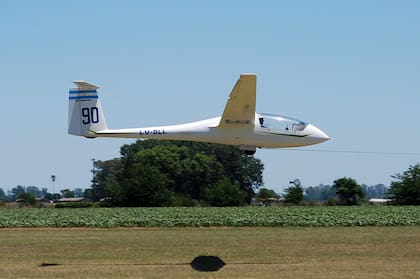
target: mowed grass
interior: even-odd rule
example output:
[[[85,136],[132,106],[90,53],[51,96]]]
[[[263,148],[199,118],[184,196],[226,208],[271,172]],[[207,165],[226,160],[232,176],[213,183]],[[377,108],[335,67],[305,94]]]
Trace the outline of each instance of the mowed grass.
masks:
[[[236,227],[206,228],[116,228],[106,229],[84,228],[42,228],[0,229],[0,278],[7,278],[420,278],[420,226],[390,227],[378,227],[327,227],[317,228],[303,227]],[[200,272],[193,269],[189,263],[196,257],[202,255],[219,256],[227,264],[217,272]],[[58,264],[54,266],[41,266],[42,263]]]

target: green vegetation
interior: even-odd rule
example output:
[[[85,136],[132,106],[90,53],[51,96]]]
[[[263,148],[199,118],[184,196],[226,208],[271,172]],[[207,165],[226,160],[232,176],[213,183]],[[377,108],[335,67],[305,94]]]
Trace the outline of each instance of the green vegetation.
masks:
[[[169,206],[178,205],[189,206],[197,204],[223,206],[241,205],[250,202],[256,191],[262,184],[262,177],[263,165],[260,160],[251,156],[247,156],[238,147],[232,146],[205,143],[162,141],[149,140],[147,141],[139,141],[130,145],[122,145],[121,150],[121,158],[104,161],[98,161],[94,164],[96,168],[93,189],[94,201],[110,196],[115,206]]]
[[[277,193],[270,189],[264,188],[260,188],[260,189],[256,195],[256,198],[264,200],[265,199],[276,199],[280,197]]]
[[[420,255],[420,226],[407,227],[288,228],[141,228],[89,229],[83,228],[61,229],[0,229],[0,236],[2,248],[0,255],[1,278],[170,278],[409,278],[418,278]],[[192,269],[189,263],[199,255],[212,255],[220,257],[226,264],[221,270],[215,273],[199,272]],[[41,263],[56,264],[42,267]]]
[[[397,174],[392,177],[398,180],[393,182],[392,181],[388,194],[390,198],[394,199],[394,203],[398,204],[407,205],[420,205],[420,165],[418,162],[416,165],[408,167],[410,168],[402,174]]]
[[[57,203],[55,204],[55,208],[92,208],[96,208],[101,207],[101,203],[97,202],[86,202],[82,201],[80,202],[71,202]]]
[[[250,227],[260,226],[271,227],[323,227],[346,226],[405,226],[420,225],[420,207],[412,206],[401,207],[391,206],[375,206],[353,207],[338,206],[334,207],[321,207],[288,206],[284,207],[235,207],[223,208],[217,207],[157,208],[70,208],[56,209],[52,208],[30,209],[0,209],[0,227],[6,228],[27,227],[164,227],[241,227],[245,226]]]
[[[340,204],[347,205],[356,205],[361,203],[361,199],[364,197],[364,193],[362,188],[354,179],[345,177],[335,180],[333,186],[331,187],[335,190],[339,197]]]
[[[37,203],[37,201],[34,196],[30,194],[25,192],[21,192],[18,196],[17,198],[21,201],[20,204],[23,207],[31,206],[35,206]]]
[[[393,181],[389,189],[384,185],[380,184],[372,186],[360,185],[354,179],[345,177],[335,180],[332,186],[328,185],[310,186],[303,189],[298,178],[292,184],[298,181],[299,185],[290,186],[284,190],[284,194],[280,195],[269,189],[263,187],[263,165],[261,161],[251,156],[246,156],[238,147],[206,143],[161,141],[147,140],[121,146],[121,157],[103,161],[94,161],[92,188],[84,190],[80,188],[61,190],[61,194],[48,192],[46,187],[41,189],[35,186],[16,186],[6,193],[0,187],[0,207],[11,207],[7,204],[17,202],[22,207],[39,207],[46,206],[46,202],[55,201],[61,198],[82,197],[92,204],[63,204],[56,207],[97,207],[101,206],[116,207],[152,207],[243,206],[249,204],[254,199],[265,205],[284,203],[288,205],[366,205],[370,198],[388,198],[384,202],[394,205],[420,205],[420,163],[412,166],[402,174],[391,176],[398,181]],[[51,175],[52,181],[57,177]]]
[[[294,186],[289,186],[289,187],[285,189],[284,200],[285,198],[285,203],[288,204],[298,205],[302,203],[304,198],[304,194],[303,196],[304,189],[299,185],[292,185]]]

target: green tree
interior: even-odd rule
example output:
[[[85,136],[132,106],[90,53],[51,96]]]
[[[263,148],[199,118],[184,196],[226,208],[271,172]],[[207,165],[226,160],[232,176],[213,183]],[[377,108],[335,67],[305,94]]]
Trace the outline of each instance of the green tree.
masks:
[[[19,200],[21,206],[35,206],[37,202],[36,198],[31,194],[24,192],[20,192],[17,197],[17,200]]]
[[[245,204],[245,198],[247,195],[240,187],[238,184],[232,184],[228,178],[223,178],[217,182],[214,186],[206,188],[204,191],[204,199],[212,206],[237,206]]]
[[[168,147],[175,146],[183,148],[187,151],[184,155],[191,157],[195,154],[203,154],[214,158],[214,160],[220,163],[223,169],[224,175],[228,176],[233,183],[238,183],[248,194],[248,199],[256,194],[253,192],[263,185],[263,180],[262,173],[264,168],[262,162],[252,156],[245,155],[244,152],[235,146],[216,144],[195,142],[173,141],[156,141],[152,140],[142,141],[140,140],[131,145],[124,145],[121,149],[122,160],[124,165],[130,165],[135,159],[136,152],[146,149],[150,149],[157,145],[168,148]]]
[[[15,195],[16,199],[19,195],[20,194],[26,192],[25,189],[25,187],[20,185],[18,185],[18,186],[11,189],[12,196],[13,195]]]
[[[275,198],[279,198],[279,196],[274,190],[265,188],[260,188],[257,194],[256,195],[257,198],[260,199],[264,200],[265,199]]]
[[[196,201],[207,197],[203,192],[210,187],[215,187],[221,181],[230,181],[226,185],[238,185],[239,189],[245,194],[247,203],[254,194],[254,190],[258,189],[262,184],[262,176],[263,166],[260,160],[245,155],[237,147],[203,143],[160,141],[149,140],[139,141],[130,145],[122,145],[121,150],[121,158],[105,161],[96,161],[95,186],[95,193],[111,197],[115,203],[121,205],[125,203],[134,204],[133,197],[139,198],[153,193],[146,182],[148,181],[160,186],[165,196],[172,200],[174,204],[191,205],[196,204]],[[150,177],[152,173],[142,171],[144,169],[152,169],[155,177]],[[155,201],[159,200],[152,197],[148,200]],[[157,205],[163,205],[160,200]],[[143,177],[138,176],[141,171]],[[138,204],[145,205],[144,201]]]
[[[0,200],[4,200],[2,201],[6,200],[6,195],[2,188],[0,188]]]
[[[47,194],[43,194],[43,199],[47,200],[52,201],[57,199],[56,196],[51,193],[45,193]]]
[[[327,201],[331,199],[336,197],[336,191],[329,185],[325,185],[321,184],[317,186],[311,186],[305,189],[304,199],[307,201]]]
[[[85,191],[81,188],[75,188],[74,190],[73,188],[74,196],[77,197],[83,197],[83,191]]]
[[[251,198],[255,196],[255,191],[263,186],[263,171],[264,167],[261,161],[252,156],[248,156],[241,150],[238,147],[227,145],[199,143],[196,148],[202,149],[205,154],[210,154],[216,158],[218,162],[220,162],[223,167],[226,177],[227,175],[234,184],[239,184],[240,188],[247,193],[246,200],[250,204]]]
[[[112,204],[116,205],[120,205],[123,206],[126,200],[126,195],[127,197],[126,191],[117,180],[115,177],[111,177],[106,180],[105,185],[105,189],[108,197],[110,197],[112,201]]]
[[[278,199],[280,196],[273,190],[265,188],[260,188],[257,194],[256,193],[256,198],[266,206],[270,204],[273,200]]]
[[[139,164],[134,168],[132,173],[126,182],[126,195],[124,205],[131,206],[170,206],[173,197],[173,193],[167,189],[167,177],[155,168],[150,166]]]
[[[107,184],[112,183],[107,181],[109,180],[113,181],[114,180],[118,181],[119,180],[123,181],[126,177],[123,172],[123,165],[121,159],[117,158],[111,160],[103,161],[95,161],[95,169],[96,167],[94,183],[95,185],[94,189],[85,189],[83,196],[88,199],[93,200],[99,200],[106,197],[116,198],[112,195],[115,193],[109,189],[115,189]]]
[[[48,189],[46,188],[42,188],[41,191],[41,197],[45,199],[47,199],[47,197],[49,193],[48,194]]]
[[[61,192],[61,196],[64,198],[73,198],[75,197],[74,192],[68,189],[64,189],[59,192]]]
[[[387,193],[388,197],[393,199],[396,204],[405,205],[420,205],[420,165],[418,162],[417,164],[408,168],[408,170],[404,171],[403,174],[397,174],[392,177],[398,180],[391,182],[391,186]]]
[[[290,186],[284,190],[285,192],[284,196],[283,196],[285,200],[285,203],[289,204],[293,204],[297,205],[301,203],[302,202],[304,197],[303,192],[304,192],[303,188],[299,185],[292,185],[294,186]]]
[[[89,200],[93,200],[93,190],[90,188],[88,188],[84,190],[83,195],[84,198]]]
[[[38,187],[34,186],[28,186],[26,187],[25,188],[25,192],[28,193],[37,198],[41,198],[42,197],[42,193],[41,191]]]
[[[376,198],[384,198],[385,195],[387,191],[388,190],[386,186],[382,184],[379,184],[371,186],[365,185],[363,183],[362,187],[365,194],[365,198],[367,199]]]
[[[362,188],[354,179],[345,177],[335,180],[332,187],[334,188],[338,196],[339,196],[340,204],[347,205],[354,205],[359,204],[362,198],[364,198],[364,193]]]

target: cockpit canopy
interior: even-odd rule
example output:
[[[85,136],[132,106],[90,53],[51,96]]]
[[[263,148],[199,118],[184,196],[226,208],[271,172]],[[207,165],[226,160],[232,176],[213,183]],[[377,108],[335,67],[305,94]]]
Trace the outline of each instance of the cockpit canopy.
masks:
[[[306,128],[308,124],[302,121],[293,118],[282,116],[265,113],[261,113],[259,114],[258,115],[258,120],[261,128],[267,128],[271,130],[278,130],[291,131],[295,132],[298,131],[302,131]]]

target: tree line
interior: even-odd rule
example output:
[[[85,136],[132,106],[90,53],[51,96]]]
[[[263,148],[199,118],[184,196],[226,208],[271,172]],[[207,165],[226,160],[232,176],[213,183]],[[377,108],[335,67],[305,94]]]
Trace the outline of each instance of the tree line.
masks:
[[[391,177],[397,180],[392,182],[389,188],[382,184],[371,186],[363,185],[359,185],[355,179],[345,177],[335,180],[332,186],[328,185],[321,185],[314,187],[309,187],[305,189],[299,185],[291,186],[285,189],[285,193],[282,197],[285,204],[312,204],[316,202],[327,205],[359,205],[366,202],[372,198],[382,198],[386,200],[388,204],[399,205],[420,205],[420,164],[417,163],[401,174],[396,174]],[[275,192],[267,189],[261,189],[257,196],[259,199],[266,200],[272,198],[281,198]]]
[[[335,188],[331,185],[321,184],[317,186],[311,186],[304,189],[304,200],[309,202],[310,201],[317,201],[326,202],[337,197],[337,193]],[[383,184],[379,184],[370,186],[363,184],[361,186],[365,200],[366,199],[377,198],[384,198],[387,196],[387,192],[390,188]]]
[[[304,188],[300,185],[293,185],[285,189],[283,194],[279,195],[272,190],[263,188],[263,174],[264,164],[258,159],[244,154],[239,148],[232,146],[206,143],[188,142],[158,141],[151,140],[145,141],[140,140],[132,144],[123,145],[120,150],[121,157],[103,161],[95,161],[94,174],[91,189],[86,189],[62,190],[61,194],[48,192],[46,188],[40,189],[34,186],[18,186],[9,191],[7,196],[0,187],[0,200],[7,201],[12,201],[29,195],[38,198],[53,200],[63,197],[83,197],[94,201],[107,200],[109,205],[122,206],[236,206],[249,204],[253,198],[264,200],[284,198],[285,203],[294,204],[300,204],[304,201],[309,204],[313,201],[320,201],[326,204],[339,204],[348,205],[359,204],[370,198],[387,198],[392,200],[394,204],[420,204],[420,164],[412,165],[405,172],[392,176],[396,181],[392,182],[389,188],[381,184],[373,186],[359,185],[354,179],[345,177],[338,179],[331,185],[321,185]]]
[[[62,198],[82,197],[87,198],[91,197],[90,193],[92,189],[88,189],[76,188],[71,190],[69,189],[64,189],[59,192],[61,193],[53,193],[49,192],[47,188],[40,188],[36,186],[25,186],[19,185],[6,192],[0,187],[0,200],[9,202],[13,202],[22,198],[22,196],[30,195],[32,197],[39,200],[45,200],[47,201],[52,200],[56,200]]]

